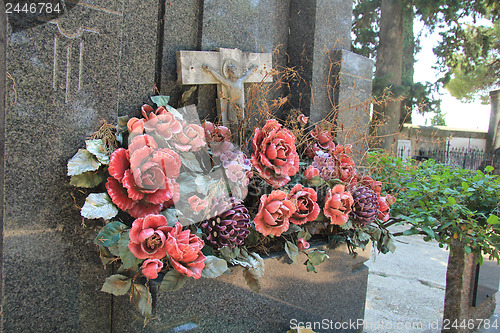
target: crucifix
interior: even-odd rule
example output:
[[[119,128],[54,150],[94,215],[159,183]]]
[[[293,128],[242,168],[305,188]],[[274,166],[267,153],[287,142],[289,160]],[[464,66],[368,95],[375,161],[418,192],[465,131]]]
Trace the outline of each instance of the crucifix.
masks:
[[[269,53],[244,53],[238,49],[219,48],[218,51],[177,51],[177,63],[178,83],[186,85],[213,84],[217,84],[218,95],[219,99],[218,108],[218,113],[224,125],[229,127],[234,130],[239,120],[244,118],[244,108],[245,104],[244,83],[267,82],[272,82],[272,75],[268,75],[272,66],[272,55]]]

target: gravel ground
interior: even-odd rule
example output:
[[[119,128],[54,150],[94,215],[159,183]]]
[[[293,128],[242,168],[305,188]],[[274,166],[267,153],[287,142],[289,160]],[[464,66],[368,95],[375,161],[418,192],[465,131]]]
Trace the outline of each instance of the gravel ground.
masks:
[[[380,332],[387,333],[423,332],[428,333],[441,332],[442,319],[444,307],[447,262],[449,251],[439,248],[437,242],[425,242],[421,235],[398,237],[396,252],[383,255],[373,252],[370,260],[366,263],[370,270],[368,281],[364,333],[371,333]],[[500,324],[500,294],[496,293],[497,307],[490,321]],[[478,333],[485,333],[500,332],[500,327],[487,329],[481,329]],[[392,232],[403,231],[402,227],[392,228]]]
[[[388,333],[417,332],[440,332],[444,305],[445,287],[448,251],[440,248],[436,242],[424,242],[420,235],[397,237],[405,243],[398,242],[396,252],[387,254],[380,254],[372,253],[372,259],[366,263],[370,267],[365,315],[365,333],[380,332]],[[394,228],[394,232],[399,230]]]

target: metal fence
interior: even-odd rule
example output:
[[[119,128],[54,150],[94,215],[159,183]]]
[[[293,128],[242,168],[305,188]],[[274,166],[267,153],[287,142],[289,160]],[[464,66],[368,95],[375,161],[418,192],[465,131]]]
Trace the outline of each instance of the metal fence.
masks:
[[[450,143],[448,142],[445,149],[430,148],[428,149],[421,148],[411,157],[417,160],[432,159],[439,163],[442,163],[446,165],[461,167],[465,169],[475,170],[482,169],[487,165],[492,165],[492,154],[480,149],[470,148],[458,148],[450,147]],[[398,149],[398,157],[404,157],[404,148]]]

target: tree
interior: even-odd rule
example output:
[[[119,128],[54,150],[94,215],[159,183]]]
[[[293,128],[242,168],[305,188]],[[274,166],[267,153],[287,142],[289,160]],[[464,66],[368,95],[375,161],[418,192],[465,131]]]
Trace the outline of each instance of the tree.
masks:
[[[397,87],[401,86],[403,62],[403,15],[402,0],[381,0],[379,42],[377,49],[378,55],[384,55],[376,57],[376,70],[375,77],[377,86],[390,86]],[[395,138],[392,134],[399,131],[399,127],[401,110],[401,100],[396,99],[387,101],[382,104],[375,104],[372,119],[373,126],[372,127],[374,133],[381,138],[380,147],[385,149],[389,149],[393,146]]]
[[[494,38],[485,39],[485,31],[480,29],[473,39],[477,42],[487,40],[475,53],[468,53],[470,43],[463,42],[466,36],[471,36],[463,22],[464,18],[483,18],[491,20],[498,19],[500,6],[496,0],[461,1],[454,0],[355,0],[353,31],[356,37],[353,43],[353,50],[358,53],[376,59],[376,71],[374,81],[374,96],[380,96],[390,90],[394,97],[404,97],[404,104],[397,100],[374,107],[374,115],[372,119],[372,128],[376,128],[381,121],[385,120],[386,124],[378,128],[376,134],[383,136],[379,146],[386,149],[392,146],[395,139],[391,134],[398,133],[400,125],[404,119],[409,120],[405,115],[417,106],[420,112],[440,112],[439,100],[435,99],[432,92],[437,86],[427,83],[413,83],[413,71],[414,55],[420,45],[413,35],[412,18],[418,18],[432,31],[440,28],[443,39],[435,51],[440,60],[441,69],[444,75],[439,83],[443,84],[451,82],[453,77],[460,77],[461,72],[467,75],[478,69],[490,66],[491,62],[480,60],[487,55],[486,50],[495,56],[500,48],[493,43]],[[474,60],[467,57],[471,54],[475,54]],[[457,58],[457,53],[465,55]],[[396,113],[398,103],[400,112]]]
[[[440,67],[445,74],[441,81],[444,83],[444,87],[455,97],[459,99],[463,102],[468,102],[480,98],[484,104],[489,103],[489,91],[495,87],[500,85],[500,23],[497,21],[493,26],[478,26],[468,25],[461,31],[462,35],[456,50],[450,50],[444,45],[438,46],[435,50],[441,57]],[[443,37],[444,41],[449,38],[446,34]]]

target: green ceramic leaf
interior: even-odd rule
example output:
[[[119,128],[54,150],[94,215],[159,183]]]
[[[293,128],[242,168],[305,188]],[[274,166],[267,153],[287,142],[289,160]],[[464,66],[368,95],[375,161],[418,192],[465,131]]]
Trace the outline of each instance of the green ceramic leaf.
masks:
[[[116,132],[115,136],[117,140],[120,144],[123,144],[123,133],[128,133],[127,123],[130,118],[129,116],[120,116],[122,117],[118,117],[118,123],[116,126]]]
[[[82,174],[88,171],[94,171],[99,168],[101,164],[92,153],[85,149],[79,149],[77,153],[68,161],[67,166],[67,176],[74,176]]]
[[[112,262],[115,258],[106,246],[98,245],[99,252],[101,261],[104,266]]]
[[[129,290],[131,285],[132,279],[126,276],[118,274],[107,277],[101,291],[113,294],[113,295],[118,296],[125,295]]]
[[[210,278],[216,278],[223,274],[223,273],[227,271],[228,268],[226,260],[213,256],[206,256],[205,266],[201,274],[203,276],[201,277]]]
[[[123,264],[124,268],[125,269],[129,269],[139,264],[144,260],[136,258],[130,251],[128,246],[130,240],[129,235],[129,231],[126,231],[122,233],[118,242],[118,248],[119,256]]]
[[[317,271],[315,267],[310,261],[311,260],[307,260],[305,264],[306,266],[307,272],[313,272],[317,273]]]
[[[170,106],[171,105],[167,105],[165,106],[167,110],[168,111],[174,115],[174,117],[181,121],[185,119],[184,118],[182,114],[176,109]]]
[[[100,184],[105,178],[103,173],[94,171],[89,171],[78,175],[72,176],[71,175],[70,184],[70,185],[78,187],[89,188],[93,188]]]
[[[179,185],[182,197],[183,196],[185,196],[189,194],[189,193],[193,193],[197,192],[198,186],[196,183],[196,177],[187,172],[180,174],[176,181]]]
[[[132,284],[132,294],[131,301],[135,306],[140,313],[145,317],[152,317],[152,297],[150,291],[144,285],[140,284]]]
[[[258,274],[256,274],[255,270],[249,269],[244,269],[243,271],[243,275],[248,285],[254,292],[259,293],[261,289],[261,283],[260,283]]]
[[[299,252],[298,251],[298,247],[294,244],[288,241],[286,241],[285,246],[285,250],[289,258],[295,263],[297,262]]]
[[[306,241],[307,241],[312,237],[310,233],[309,233],[307,229],[304,228],[303,230],[299,232],[297,236],[298,238],[302,238]]]
[[[174,227],[177,221],[178,222],[179,221],[179,217],[178,215],[179,213],[177,209],[173,208],[169,208],[165,210],[160,213],[167,218],[167,225],[171,227]]]
[[[316,176],[309,180],[309,184],[314,187],[318,187],[324,184],[326,182],[323,179],[318,176]]]
[[[126,129],[128,121],[131,118],[127,115],[124,116],[122,116],[118,117],[118,122],[117,126],[121,127],[121,128],[125,127]]]
[[[167,106],[170,99],[170,96],[159,95],[157,96],[151,96],[151,100],[158,106],[156,107]]]
[[[117,245],[120,238],[122,231],[126,230],[127,226],[120,222],[116,221],[112,221],[104,226],[99,233],[94,241],[95,244],[102,246],[109,247],[113,247]]]
[[[190,170],[194,172],[201,173],[203,173],[203,169],[201,168],[200,164],[196,158],[195,154],[191,152],[181,152],[183,153],[179,153],[182,163],[182,165],[186,167]]]
[[[367,241],[370,239],[370,235],[364,232],[360,231],[358,231],[357,236],[358,236],[358,240],[362,242]]]
[[[186,282],[188,278],[175,270],[171,270],[166,273],[160,286],[160,291],[165,291],[165,292],[178,290],[179,289],[183,287]]]
[[[317,250],[315,250],[307,254],[308,257],[311,264],[315,266],[320,264],[330,257],[323,251]]]
[[[102,140],[100,139],[93,139],[91,140],[86,140],[86,146],[87,150],[91,153],[97,158],[99,162],[106,165],[109,164],[109,160],[110,156],[106,153],[106,148]]]
[[[197,88],[196,84],[195,86],[193,86],[188,90],[182,93],[181,99],[179,103],[181,105],[182,105],[187,102],[187,101],[194,92],[195,92]]]
[[[91,193],[86,199],[85,203],[81,210],[81,215],[86,218],[93,219],[102,218],[106,220],[109,220],[117,215],[118,211],[117,207],[113,204],[110,198],[107,193]]]

